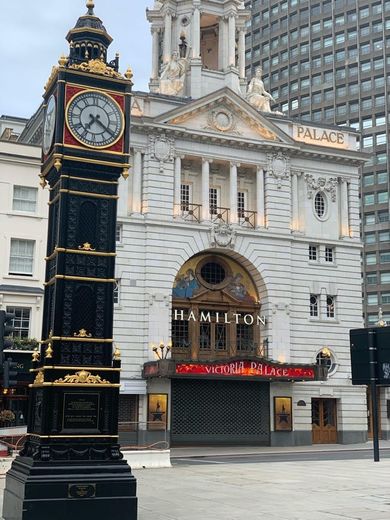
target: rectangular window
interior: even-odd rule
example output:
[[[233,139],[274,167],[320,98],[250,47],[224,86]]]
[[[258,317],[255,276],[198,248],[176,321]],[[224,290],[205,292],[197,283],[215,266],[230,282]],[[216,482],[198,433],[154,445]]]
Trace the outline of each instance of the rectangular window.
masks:
[[[375,233],[366,233],[364,236],[364,243],[367,244],[374,244],[376,241],[376,237]]]
[[[388,173],[386,172],[378,172],[377,177],[377,183],[380,184],[387,184],[388,180]]]
[[[334,262],[334,248],[330,247],[325,247],[325,262],[330,262],[330,263]]]
[[[16,330],[12,332],[11,337],[16,338],[29,338],[30,334],[31,309],[22,307],[7,307],[7,312],[15,315],[11,325],[14,329]]]
[[[219,201],[219,192],[217,188],[210,188],[209,191],[209,197],[210,211],[210,215],[215,215],[218,213]]]
[[[34,213],[36,212],[37,202],[37,188],[34,188],[22,186],[16,186],[15,184],[13,192],[13,211],[20,211]]]
[[[368,174],[370,175],[365,175],[363,178],[363,186],[368,187],[366,186],[371,186],[375,184],[375,181],[374,174]]]
[[[122,232],[123,228],[122,224],[117,224],[116,227],[116,242],[117,244],[121,244],[122,242]]]
[[[314,245],[309,245],[309,260],[316,261],[318,260],[318,246]]]
[[[379,238],[379,242],[389,242],[390,240],[390,231],[380,231],[378,234]]]
[[[317,295],[312,295],[314,294],[310,295],[310,316],[313,317],[318,317],[319,313],[319,296]]]
[[[368,253],[370,254],[366,254],[366,265],[375,265],[377,262],[376,257],[376,253]]]
[[[372,225],[376,223],[375,213],[369,213],[365,214],[365,219],[364,221],[365,225]]]
[[[246,193],[244,192],[238,192],[237,197],[237,207],[238,217],[241,218],[245,218],[246,202]]]
[[[377,275],[375,273],[371,273],[366,275],[366,284],[369,285],[376,285],[377,283]]]
[[[382,252],[384,253],[380,253],[380,262],[381,264],[390,263],[390,252]]]
[[[237,326],[237,336],[236,334],[237,342],[237,351],[253,351],[253,325],[248,325],[240,323]]]
[[[180,196],[181,210],[182,211],[189,211],[189,205],[191,201],[190,196],[190,185],[188,184],[181,184]]]
[[[189,324],[188,320],[172,320],[172,347],[176,349],[186,349],[190,346],[189,333]]]
[[[375,204],[375,194],[365,194],[364,197],[364,205],[366,206]]]
[[[390,272],[381,272],[380,275],[380,280],[381,284],[390,284]]]
[[[117,305],[119,305],[120,301],[120,280],[118,279],[116,279],[116,281],[114,285],[113,294],[113,303]]]
[[[377,200],[378,204],[382,204],[385,203],[387,204],[389,200],[388,193],[387,191],[382,191],[384,192],[378,192],[377,195]]]
[[[9,275],[15,275],[32,276],[33,272],[33,264],[35,241],[30,240],[16,239],[11,239],[10,259],[9,266]]]
[[[382,304],[390,304],[390,293],[382,293],[382,297],[381,295],[382,300]]]
[[[378,305],[378,294],[374,293],[372,294],[368,294],[367,297],[367,304],[371,306],[372,305]]]
[[[387,211],[381,211],[379,212],[378,213],[378,222],[388,222],[389,220],[389,212]]]

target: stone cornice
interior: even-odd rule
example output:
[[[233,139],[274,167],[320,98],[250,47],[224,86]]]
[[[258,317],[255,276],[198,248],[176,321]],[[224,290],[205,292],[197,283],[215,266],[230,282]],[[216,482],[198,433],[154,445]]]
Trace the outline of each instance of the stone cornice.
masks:
[[[163,133],[175,137],[179,137],[193,141],[213,143],[231,148],[233,146],[243,149],[252,150],[258,149],[260,144],[263,152],[266,153],[284,151],[289,153],[291,157],[299,157],[319,159],[323,158],[330,162],[344,162],[354,166],[362,164],[365,160],[365,154],[362,158],[361,152],[330,149],[325,147],[310,146],[306,145],[302,146],[298,143],[295,145],[273,141],[245,139],[240,136],[221,135],[216,133],[166,125],[147,121],[145,117],[141,118],[133,117],[132,127],[139,132],[147,135],[152,132]]]

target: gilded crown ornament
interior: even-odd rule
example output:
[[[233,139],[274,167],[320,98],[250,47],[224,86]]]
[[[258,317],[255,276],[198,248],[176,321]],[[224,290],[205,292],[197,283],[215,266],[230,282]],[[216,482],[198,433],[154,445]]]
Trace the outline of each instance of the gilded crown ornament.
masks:
[[[44,373],[41,369],[37,374],[34,381],[34,384],[40,384],[44,383]]]
[[[34,350],[33,354],[32,355],[32,361],[34,362],[38,362],[40,357],[40,354],[38,350]]]
[[[116,360],[120,360],[121,358],[121,352],[119,348],[117,347],[116,347],[114,352],[113,355],[113,359]]]
[[[82,370],[77,372],[73,375],[69,374],[64,377],[54,381],[54,383],[73,384],[111,384],[108,380],[103,379],[98,375],[92,375],[90,371]]]
[[[91,338],[92,336],[92,334],[88,333],[86,329],[80,329],[78,333],[74,333],[74,337],[85,338]]]
[[[87,242],[82,245],[84,246],[78,246],[78,249],[84,251],[95,251],[97,250],[91,247],[93,246],[89,243]]]
[[[47,348],[45,352],[45,358],[50,359],[53,357],[53,352],[52,345],[53,344],[49,343]]]

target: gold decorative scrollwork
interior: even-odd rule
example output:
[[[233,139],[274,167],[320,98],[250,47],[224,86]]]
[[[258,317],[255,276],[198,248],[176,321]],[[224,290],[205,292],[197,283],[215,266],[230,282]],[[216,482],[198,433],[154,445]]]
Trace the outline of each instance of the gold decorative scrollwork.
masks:
[[[52,344],[49,342],[45,352],[45,358],[50,359],[53,357],[53,351]]]
[[[40,354],[38,350],[34,350],[33,354],[32,355],[32,361],[34,362],[38,362],[40,357]]]
[[[91,247],[93,246],[89,243],[87,242],[82,245],[84,246],[78,246],[79,251],[80,250],[87,251],[95,251],[97,250]]]
[[[68,374],[64,377],[54,381],[54,383],[75,384],[110,384],[110,382],[106,380],[101,378],[101,376],[97,375],[92,375],[90,371],[82,370],[77,372],[73,375]]]
[[[122,73],[117,72],[111,67],[108,66],[105,62],[98,59],[94,59],[87,61],[80,64],[74,63],[69,66],[70,69],[80,70],[83,72],[90,72],[95,74],[102,75],[107,77],[123,79]]]
[[[86,329],[80,329],[78,333],[74,333],[74,337],[85,338],[91,338],[92,336],[92,334],[88,333]]]
[[[34,379],[34,384],[40,384],[44,383],[44,373],[43,371],[39,371],[36,376],[35,381]]]

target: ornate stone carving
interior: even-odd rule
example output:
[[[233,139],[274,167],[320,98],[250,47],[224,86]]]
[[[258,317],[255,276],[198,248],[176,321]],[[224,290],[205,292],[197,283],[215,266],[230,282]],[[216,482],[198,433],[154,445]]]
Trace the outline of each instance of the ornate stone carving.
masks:
[[[110,382],[102,378],[98,375],[93,375],[88,371],[82,370],[77,372],[73,375],[67,375],[63,378],[54,381],[54,383],[73,384],[110,384]]]
[[[312,199],[315,192],[327,192],[330,194],[332,202],[335,202],[337,197],[337,192],[338,178],[330,178],[320,177],[316,178],[310,174],[306,174],[305,178],[307,185],[307,193],[308,199]]]
[[[205,128],[206,130],[210,130],[237,135],[241,135],[241,133],[236,130],[237,124],[237,120],[234,114],[223,108],[211,110],[208,115],[208,124]]]
[[[274,154],[268,154],[268,165],[267,170],[271,177],[272,177],[276,180],[278,189],[282,189],[282,181],[289,178],[290,170],[290,158],[285,154],[281,152]]]
[[[160,165],[160,171],[163,171],[163,166],[165,162],[174,162],[174,155],[175,151],[174,146],[174,139],[166,137],[165,135],[156,136],[151,135],[150,138],[150,155],[152,159],[159,161]]]
[[[211,238],[210,243],[211,247],[219,247],[234,248],[236,236],[236,232],[232,226],[228,224],[223,222],[219,222],[211,228]]]

